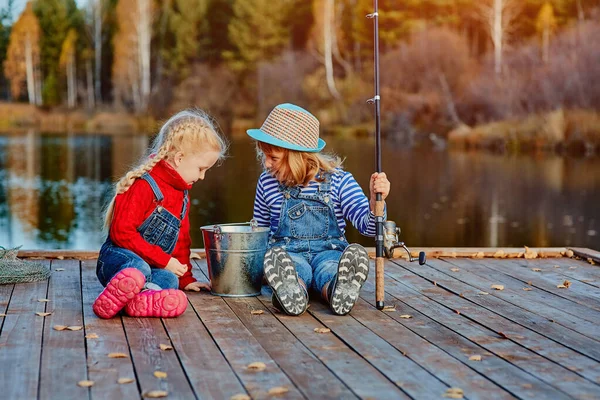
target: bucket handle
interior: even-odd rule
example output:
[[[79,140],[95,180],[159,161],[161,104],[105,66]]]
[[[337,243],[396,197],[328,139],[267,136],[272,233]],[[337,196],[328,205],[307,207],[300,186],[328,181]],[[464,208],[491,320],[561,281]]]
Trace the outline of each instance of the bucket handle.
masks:
[[[249,223],[252,231],[255,231],[259,226],[258,227],[258,222],[255,218],[251,219]]]
[[[213,229],[215,235],[215,239],[217,240],[221,240],[222,238],[222,233],[221,229],[219,225],[215,225],[214,224]]]

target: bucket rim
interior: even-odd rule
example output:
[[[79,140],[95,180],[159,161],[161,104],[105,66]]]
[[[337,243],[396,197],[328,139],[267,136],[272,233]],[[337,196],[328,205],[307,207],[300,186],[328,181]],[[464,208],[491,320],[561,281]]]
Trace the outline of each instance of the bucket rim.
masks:
[[[271,229],[268,227],[259,227],[257,226],[253,227],[251,222],[244,222],[240,223],[232,223],[220,224],[216,224],[201,226],[199,230],[214,232],[216,227],[227,227],[248,226],[252,228],[252,232],[265,232]],[[228,233],[249,233],[247,232],[225,232]]]

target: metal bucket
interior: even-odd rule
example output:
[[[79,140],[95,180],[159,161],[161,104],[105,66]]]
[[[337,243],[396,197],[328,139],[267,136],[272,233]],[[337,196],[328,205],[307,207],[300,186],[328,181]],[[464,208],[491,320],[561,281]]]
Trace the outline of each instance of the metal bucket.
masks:
[[[269,227],[259,227],[253,222],[249,223],[222,224],[201,227],[206,254],[209,274],[211,281],[211,294],[230,297],[260,296],[263,273],[263,263],[268,241]]]

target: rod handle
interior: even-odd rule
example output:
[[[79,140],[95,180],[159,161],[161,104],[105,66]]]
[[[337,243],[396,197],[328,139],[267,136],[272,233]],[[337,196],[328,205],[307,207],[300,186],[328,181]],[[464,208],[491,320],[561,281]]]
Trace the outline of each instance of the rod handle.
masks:
[[[383,309],[384,305],[385,290],[384,285],[384,263],[385,259],[382,257],[378,257],[376,260],[376,305],[379,310]]]

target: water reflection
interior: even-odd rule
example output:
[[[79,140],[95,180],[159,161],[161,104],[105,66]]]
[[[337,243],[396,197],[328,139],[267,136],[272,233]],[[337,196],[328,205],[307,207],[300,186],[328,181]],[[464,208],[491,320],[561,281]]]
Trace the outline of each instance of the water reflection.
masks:
[[[408,149],[387,144],[383,147],[383,166],[392,183],[392,192],[388,200],[388,214],[402,229],[401,239],[411,246],[578,246],[600,249],[600,212],[596,201],[600,196],[600,159],[577,159],[552,155],[538,156],[502,156],[493,154],[437,151],[427,148]],[[29,131],[24,133],[0,135],[0,246],[22,245],[30,249],[98,249],[106,236],[101,230],[103,209],[110,196],[111,182],[128,171],[150,144],[147,136],[121,136],[78,134],[45,134]],[[230,158],[221,166],[209,171],[205,181],[195,185],[191,193],[193,207],[190,213],[193,247],[203,247],[199,226],[210,224],[247,221],[251,218],[255,184],[260,171],[251,142],[242,137],[232,142]],[[374,167],[374,143],[367,139],[338,141],[328,137],[328,148],[347,158],[344,164],[364,188]],[[362,237],[351,227],[348,233],[349,240],[373,246],[372,239]]]

